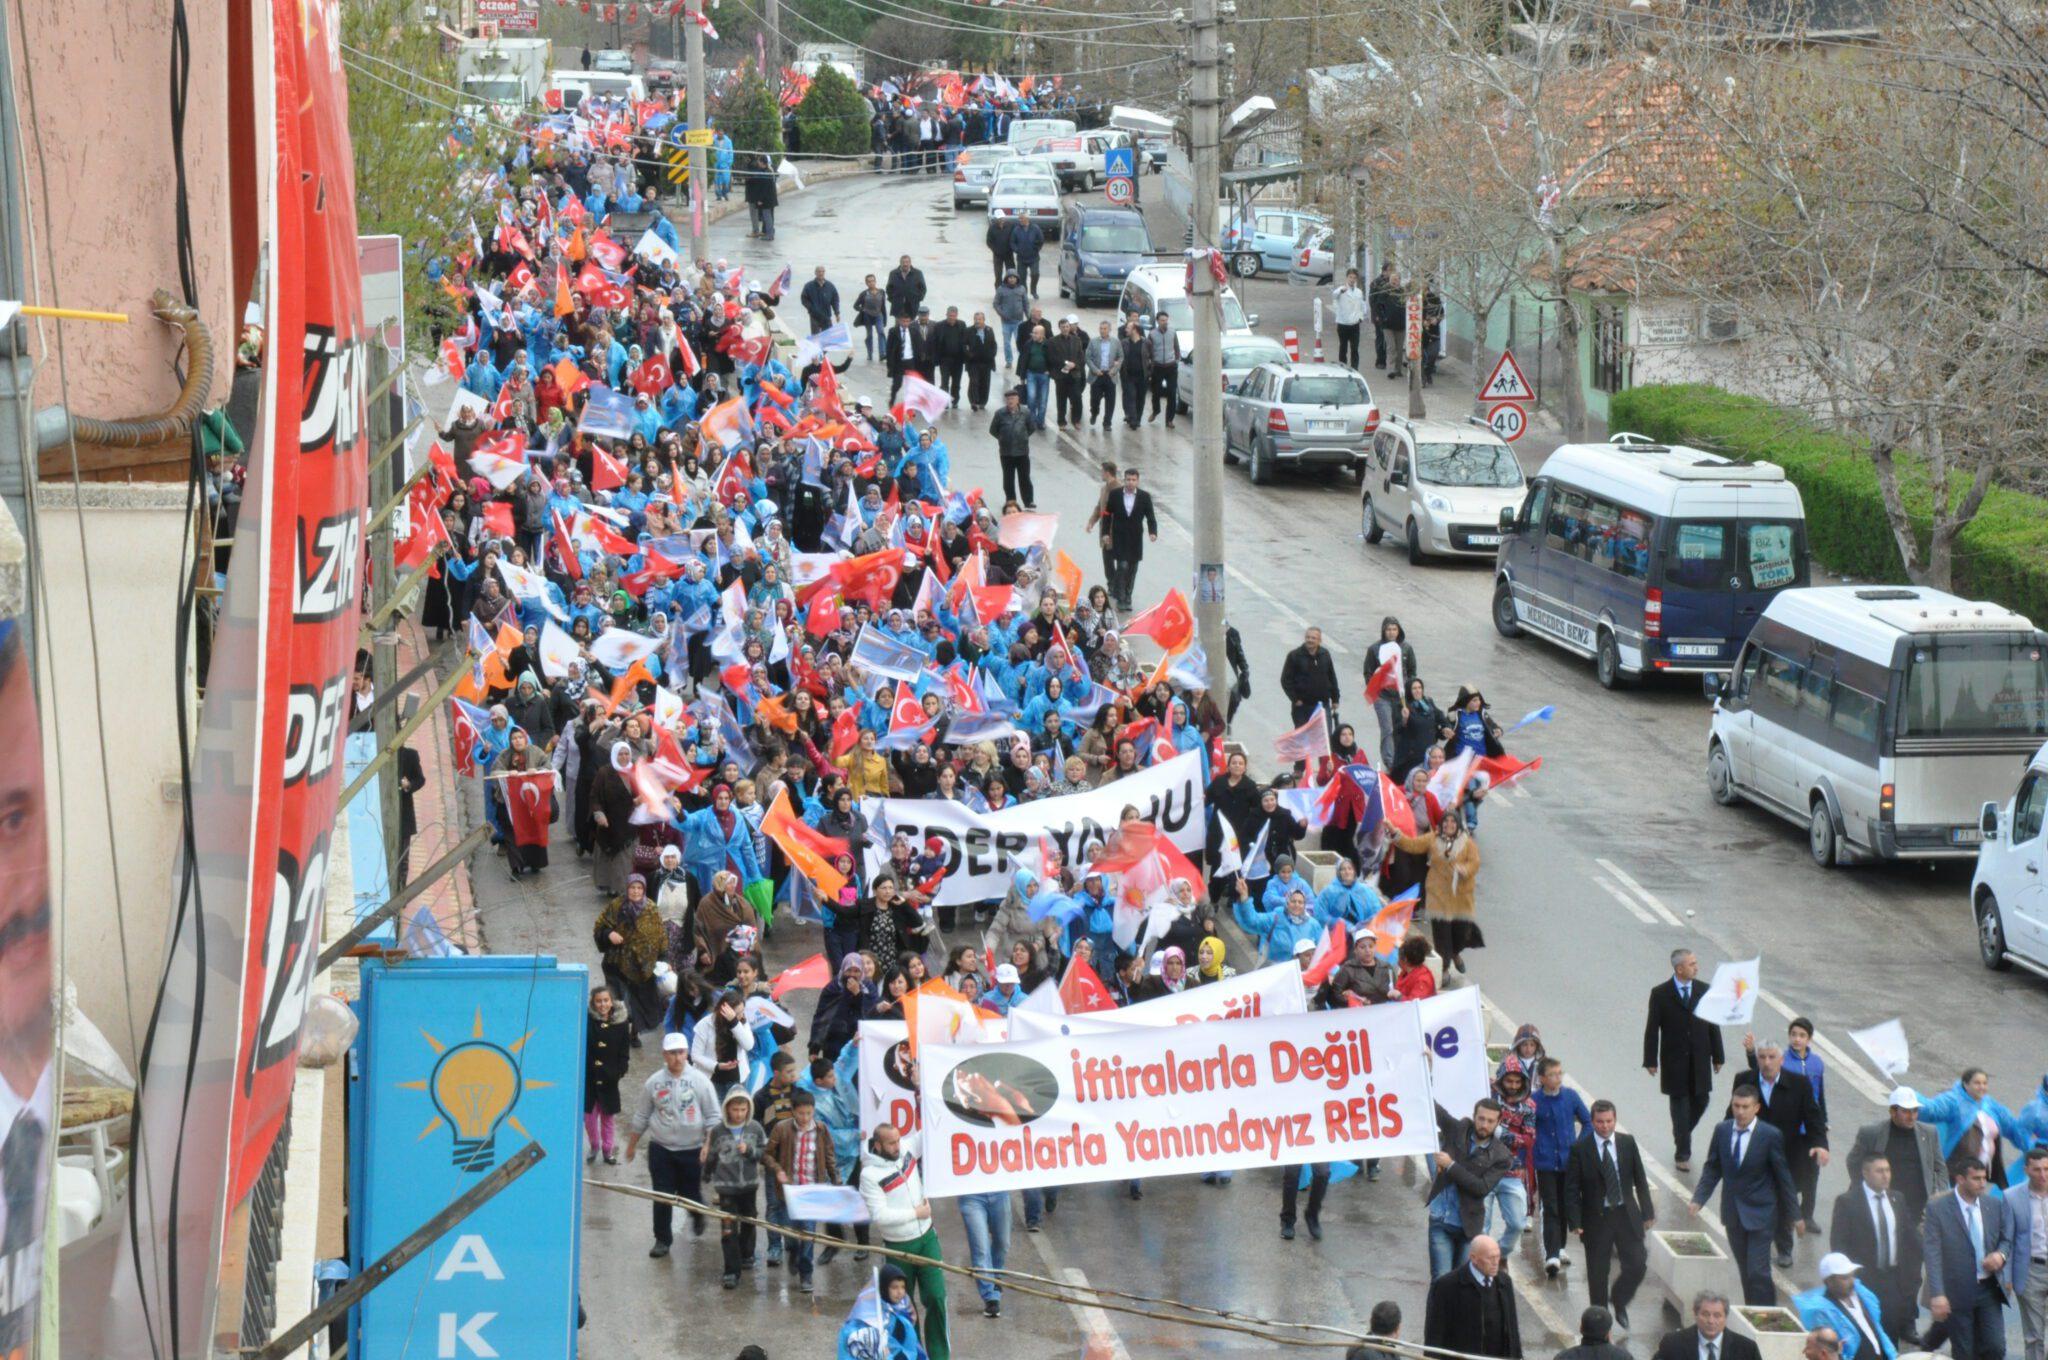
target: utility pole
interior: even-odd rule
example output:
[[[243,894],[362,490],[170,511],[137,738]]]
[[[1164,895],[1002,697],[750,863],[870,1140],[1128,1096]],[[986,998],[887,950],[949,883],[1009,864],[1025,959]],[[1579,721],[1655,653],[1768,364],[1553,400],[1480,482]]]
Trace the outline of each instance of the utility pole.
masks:
[[[691,267],[709,257],[705,216],[705,188],[709,170],[708,148],[697,140],[707,125],[706,82],[701,17],[704,0],[689,0],[696,7],[684,24],[687,67],[686,112],[688,147],[688,188],[691,207],[690,222]]]
[[[1219,0],[1191,0],[1192,85],[1190,115],[1190,142],[1194,180],[1191,209],[1194,262],[1190,300],[1194,319],[1194,391],[1187,395],[1194,423],[1193,532],[1196,594],[1194,604],[1199,640],[1208,662],[1210,695],[1227,708],[1228,681],[1224,601],[1225,588],[1221,333],[1218,287],[1210,267],[1221,195],[1222,141],[1219,33]]]
[[[763,78],[776,96],[779,108],[782,94],[781,75],[783,64],[780,18],[780,0],[767,0],[765,11],[766,46],[768,70],[762,72]]]

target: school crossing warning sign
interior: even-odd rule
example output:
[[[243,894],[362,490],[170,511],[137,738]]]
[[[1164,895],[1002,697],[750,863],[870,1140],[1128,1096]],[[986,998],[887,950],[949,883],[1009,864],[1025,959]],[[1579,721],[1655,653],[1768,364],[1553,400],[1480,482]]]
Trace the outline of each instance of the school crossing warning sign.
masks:
[[[1482,402],[1510,402],[1529,403],[1535,401],[1535,395],[1511,351],[1504,351],[1478,394]]]

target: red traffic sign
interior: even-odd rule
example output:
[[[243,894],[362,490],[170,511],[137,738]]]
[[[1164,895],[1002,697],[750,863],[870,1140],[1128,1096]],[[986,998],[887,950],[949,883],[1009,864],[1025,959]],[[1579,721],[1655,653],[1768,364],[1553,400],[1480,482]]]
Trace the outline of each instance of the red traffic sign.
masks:
[[[1118,205],[1130,204],[1134,196],[1134,182],[1130,177],[1116,176],[1108,179],[1105,184],[1105,192],[1109,202]]]
[[[1484,402],[1534,402],[1535,394],[1510,350],[1503,352],[1487,380],[1480,388],[1479,399]]]
[[[1494,405],[1488,413],[1487,422],[1490,429],[1501,439],[1511,442],[1520,438],[1527,428],[1525,408],[1519,402],[1501,401]]]

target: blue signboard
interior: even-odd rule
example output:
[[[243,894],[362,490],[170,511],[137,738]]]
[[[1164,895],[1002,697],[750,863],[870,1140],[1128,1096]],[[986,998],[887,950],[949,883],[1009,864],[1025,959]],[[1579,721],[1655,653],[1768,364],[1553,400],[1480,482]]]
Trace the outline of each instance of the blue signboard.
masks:
[[[1105,149],[1105,177],[1110,178],[1135,178],[1135,149],[1131,147],[1113,147]]]
[[[350,1142],[350,1258],[356,1271],[367,1266],[530,1141],[539,1143],[546,1156],[368,1294],[352,1315],[351,1354],[387,1360],[460,1360],[515,1355],[567,1360],[575,1355],[581,1177],[580,1115],[588,970],[547,957],[459,956],[363,964],[359,1035],[351,1057]]]

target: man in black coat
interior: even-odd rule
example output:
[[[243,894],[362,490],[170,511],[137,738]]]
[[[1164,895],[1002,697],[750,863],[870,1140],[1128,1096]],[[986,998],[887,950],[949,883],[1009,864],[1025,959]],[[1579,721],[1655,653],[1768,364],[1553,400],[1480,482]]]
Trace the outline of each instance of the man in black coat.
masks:
[[[905,254],[900,257],[898,267],[890,273],[885,284],[885,291],[890,307],[890,316],[898,318],[914,318],[926,297],[926,282],[923,273],[913,266],[911,255]]]
[[[816,267],[813,279],[805,284],[799,295],[799,301],[808,318],[812,335],[827,329],[840,317],[840,299],[837,287],[828,280],[826,268],[821,265]]]
[[[1558,1360],[1631,1360],[1630,1353],[1624,1348],[1613,1343],[1611,1338],[1614,1319],[1607,1309],[1597,1306],[1588,1306],[1581,1314],[1581,1339],[1579,1345],[1558,1352]]]
[[[1760,1360],[1760,1352],[1755,1342],[1746,1337],[1725,1331],[1730,1307],[1726,1296],[1714,1291],[1701,1291],[1692,1301],[1694,1324],[1666,1334],[1657,1347],[1654,1360]]]
[[[1323,647],[1320,628],[1310,627],[1305,632],[1303,644],[1286,654],[1279,682],[1283,693],[1290,700],[1293,726],[1297,727],[1306,722],[1319,703],[1326,706],[1326,716],[1332,724],[1336,724],[1339,693],[1338,683],[1331,654]]]
[[[1008,216],[991,214],[985,236],[985,245],[992,255],[995,285],[1000,286],[1004,278],[1014,267],[1014,254],[1011,244],[1012,224]]]
[[[1834,1202],[1830,1221],[1829,1248],[1862,1265],[1859,1278],[1877,1296],[1882,1326],[1902,1350],[1921,1348],[1914,1337],[1918,1311],[1917,1294],[1922,1274],[1921,1237],[1900,1194],[1892,1188],[1892,1167],[1886,1154],[1866,1154],[1860,1165],[1860,1182],[1845,1190]]]
[[[1660,1088],[1669,1100],[1677,1170],[1690,1171],[1693,1132],[1711,1100],[1714,1080],[1726,1060],[1719,1029],[1694,1015],[1707,987],[1698,980],[1698,960],[1692,950],[1682,948],[1671,953],[1672,976],[1650,992],[1643,1046],[1643,1067],[1660,1081]]]
[[[1000,356],[1000,340],[994,328],[987,323],[985,312],[977,311],[967,327],[963,344],[964,361],[967,375],[968,402],[972,411],[978,413],[985,409],[988,401],[991,379]]]
[[[988,433],[997,441],[998,457],[1004,480],[1005,500],[1019,500],[1027,509],[1035,509],[1035,495],[1031,477],[1029,437],[1031,430],[1028,412],[1022,408],[1020,388],[1010,388],[1004,392],[1004,404],[992,418]]]
[[[957,408],[960,402],[963,371],[966,360],[967,324],[959,318],[958,307],[948,307],[944,320],[932,327],[930,333],[931,357],[938,370],[939,382]]]
[[[1026,286],[1033,298],[1038,297],[1041,252],[1046,240],[1044,231],[1029,217],[1019,217],[1011,227],[1010,246],[1014,260],[1014,267],[1020,282]]]
[[[1152,499],[1147,491],[1139,487],[1140,473],[1134,465],[1124,469],[1121,488],[1106,489],[1103,518],[1104,552],[1114,564],[1113,573],[1106,584],[1116,606],[1127,614],[1131,611],[1136,572],[1147,541],[1157,542],[1158,527]]]
[[[1473,1238],[1467,1261],[1433,1280],[1427,1295],[1423,1345],[1469,1356],[1498,1357],[1502,1360],[1518,1360],[1523,1355],[1513,1283],[1502,1267],[1500,1246],[1493,1238],[1483,1235]]]
[[[912,371],[928,376],[932,371],[932,354],[924,332],[912,323],[909,314],[900,314],[887,334],[886,369],[891,381],[889,401],[893,405],[901,387],[904,374]]]
[[[1654,1207],[1641,1156],[1632,1135],[1618,1132],[1616,1106],[1603,1098],[1591,1106],[1591,1131],[1581,1137],[1569,1152],[1561,1183],[1565,1225],[1578,1233],[1586,1248],[1588,1297],[1596,1307],[1612,1306],[1613,1316],[1625,1330],[1629,1325],[1627,1309],[1646,1273],[1646,1230],[1654,1220]],[[1619,1255],[1620,1273],[1610,1291],[1608,1277],[1611,1257]]]
[[[1774,1040],[1756,1041],[1753,1036],[1745,1035],[1745,1046],[1749,1051],[1749,1074],[1736,1080],[1756,1085],[1763,1100],[1762,1118],[1782,1134],[1795,1186],[1801,1191],[1801,1216],[1809,1233],[1819,1231],[1806,1208],[1820,1169],[1829,1160],[1826,1114],[1805,1075],[1783,1069],[1783,1048]],[[1790,1222],[1781,1223],[1776,1244],[1781,1267],[1790,1267],[1792,1244]]]
[[[1056,416],[1059,429],[1083,424],[1082,397],[1085,386],[1087,335],[1078,325],[1078,318],[1070,314],[1059,321],[1057,331],[1049,345]]]

